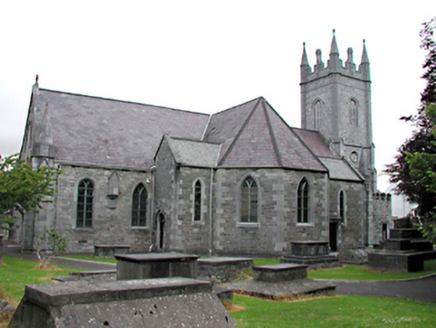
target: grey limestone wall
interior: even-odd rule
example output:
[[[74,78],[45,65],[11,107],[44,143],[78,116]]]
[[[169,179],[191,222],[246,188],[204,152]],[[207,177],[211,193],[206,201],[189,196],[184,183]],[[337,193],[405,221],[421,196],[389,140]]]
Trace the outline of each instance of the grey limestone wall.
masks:
[[[320,131],[327,141],[331,141],[330,146],[338,155],[355,159],[352,163],[365,177],[375,189],[374,163],[372,133],[371,108],[371,97],[370,82],[359,74],[355,75],[345,71],[340,74],[331,71],[327,68],[322,72],[322,78],[317,77],[317,74],[311,75],[309,79],[301,84],[301,119],[302,128]],[[321,104],[319,126],[315,126],[315,104],[319,100]],[[351,113],[352,102],[354,102],[357,112],[357,120],[353,121]],[[350,155],[354,152],[358,154],[357,158]]]
[[[164,139],[155,160],[156,164],[155,183],[155,197],[156,201],[155,206],[155,214],[160,213],[165,217],[165,221],[163,237],[163,249],[168,250],[174,250],[183,251],[183,246],[180,242],[181,238],[177,223],[176,212],[177,208],[176,195],[176,180],[177,170],[175,161],[168,144]],[[160,234],[158,232],[158,223],[155,219],[155,231],[153,234],[153,242],[155,245],[159,245]]]
[[[176,243],[183,245],[183,252],[201,254],[208,254],[210,246],[210,216],[209,208],[210,206],[211,170],[207,168],[202,168],[180,167],[178,172],[177,197],[177,225],[181,235],[173,237],[181,239]],[[201,220],[194,221],[194,187],[197,180],[202,184],[201,205]]]
[[[56,203],[52,215],[46,218],[47,227],[53,226],[58,228],[70,241],[69,252],[94,252],[94,244],[112,245],[119,244],[131,246],[130,251],[145,251],[151,243],[150,233],[152,193],[151,186],[147,180],[151,180],[151,174],[146,172],[117,170],[61,165],[63,173],[60,175],[57,187]],[[91,179],[94,185],[93,213],[92,228],[80,228],[76,226],[77,191],[79,182],[84,178]],[[134,189],[141,181],[147,190],[148,195],[146,227],[131,227],[132,195]],[[115,171],[119,178],[119,196],[114,200],[108,199],[108,179]]]
[[[327,175],[322,173],[294,171],[279,169],[217,169],[214,188],[214,219],[213,223],[214,235],[214,249],[217,254],[242,255],[277,256],[290,251],[290,241],[299,240],[328,240],[328,200],[327,196],[328,188]],[[259,189],[258,218],[258,224],[245,224],[240,222],[239,204],[240,200],[240,184],[247,175],[251,175],[255,180]],[[298,185],[304,176],[308,180],[310,191],[310,219],[308,224],[297,224],[297,193]]]
[[[369,227],[370,231],[369,236],[369,244],[374,245],[378,245],[382,239],[382,225],[387,223],[387,229],[392,228],[392,219],[391,210],[392,204],[391,195],[386,193],[376,193],[372,195],[372,201],[373,215],[372,220]]]
[[[351,182],[335,180],[332,180],[330,184],[330,213],[338,216],[339,212],[339,192],[344,190],[345,200],[345,219],[338,229],[338,246],[339,250],[344,249],[363,247],[366,242],[365,238],[366,234],[367,206],[367,195],[364,183]]]
[[[302,128],[314,130],[318,130],[326,137],[335,140],[344,139],[346,144],[353,145],[362,145],[369,146],[372,141],[370,131],[371,118],[370,113],[370,95],[369,84],[358,80],[345,77],[338,74],[333,74],[325,78],[313,81],[302,86],[301,92],[302,112]],[[321,100],[321,125],[319,128],[315,127],[315,118],[314,105],[317,100]],[[357,126],[350,123],[350,103],[351,99],[355,101],[357,105]]]

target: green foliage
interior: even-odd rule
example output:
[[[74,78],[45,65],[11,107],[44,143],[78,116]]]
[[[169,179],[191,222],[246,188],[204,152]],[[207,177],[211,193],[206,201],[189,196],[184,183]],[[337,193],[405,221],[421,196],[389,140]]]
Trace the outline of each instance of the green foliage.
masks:
[[[262,328],[271,327],[278,328],[283,327],[332,327],[336,328],[343,327],[381,327],[385,326],[406,327],[434,327],[436,320],[436,303],[394,298],[358,296],[343,296],[314,299],[302,302],[281,302],[257,299],[244,296],[235,295],[233,302],[234,307],[244,307],[244,310],[230,313],[238,327]]]
[[[27,211],[38,211],[41,207],[43,203],[51,202],[54,195],[54,184],[56,175],[60,173],[51,167],[44,166],[34,169],[28,164],[15,155],[4,158],[0,158],[0,224],[12,225],[13,221],[16,217],[14,213],[19,213],[23,214]]]
[[[400,118],[405,121],[413,123],[416,129],[411,138],[407,140],[400,148],[395,163],[387,166],[386,172],[391,173],[391,182],[397,183],[397,191],[407,197],[408,200],[418,204],[416,213],[421,221],[421,229],[425,236],[435,241],[435,231],[436,183],[436,162],[435,158],[436,154],[435,111],[433,103],[436,103],[436,42],[434,32],[436,25],[436,17],[429,22],[423,24],[423,28],[420,33],[421,41],[421,47],[428,52],[423,65],[425,72],[422,78],[427,81],[427,85],[421,95],[421,105],[416,115]]]
[[[37,251],[37,255],[39,260],[39,267],[45,269],[51,262],[52,258],[66,251],[68,244],[67,238],[60,236],[59,231],[53,228],[50,228],[44,232],[41,236],[39,236],[37,244],[34,246]]]

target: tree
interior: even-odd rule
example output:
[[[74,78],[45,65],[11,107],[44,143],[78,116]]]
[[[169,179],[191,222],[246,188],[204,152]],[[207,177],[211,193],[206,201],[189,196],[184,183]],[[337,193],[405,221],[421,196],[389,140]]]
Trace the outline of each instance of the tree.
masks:
[[[34,170],[25,161],[18,158],[18,155],[13,155],[5,158],[0,158],[0,225],[8,229],[13,226],[14,220],[18,217],[14,214],[19,213],[23,215],[27,211],[33,211],[37,212],[42,207],[42,203],[47,203],[52,202],[52,197],[54,194],[54,184],[56,176],[60,173],[54,168],[47,166],[42,166]]]
[[[431,21],[423,24],[423,28],[420,33],[421,40],[421,47],[428,52],[423,67],[426,71],[422,77],[427,81],[427,85],[421,96],[421,104],[417,114],[400,118],[404,121],[414,124],[417,130],[413,134],[399,149],[399,154],[393,164],[387,166],[387,172],[391,174],[391,182],[397,183],[397,191],[401,194],[405,195],[408,200],[418,204],[416,214],[426,223],[420,227],[432,225],[432,218],[435,211],[436,203],[436,189],[430,187],[429,183],[431,180],[431,171],[436,172],[436,167],[430,165],[430,161],[425,164],[429,165],[424,171],[423,160],[429,161],[432,156],[436,153],[436,135],[434,131],[436,124],[434,113],[434,108],[431,104],[436,102],[436,44],[434,36],[434,31],[436,23],[435,17]],[[427,236],[433,238],[431,234]]]
[[[436,152],[426,152],[419,151],[412,153],[406,153],[406,162],[409,168],[410,176],[412,176],[416,182],[417,186],[422,190],[422,192],[435,198],[436,192]],[[432,198],[429,203],[418,204],[420,207],[420,227],[424,236],[436,243],[436,203]],[[435,140],[436,138],[436,104],[431,104],[425,107],[425,114],[432,127],[429,131]],[[433,140],[429,143],[434,147],[436,147],[436,141]]]
[[[45,269],[51,262],[52,258],[66,251],[68,244],[68,239],[61,236],[58,230],[52,228],[45,231],[43,235],[39,236],[37,244],[35,245],[37,256],[39,260],[39,269]]]

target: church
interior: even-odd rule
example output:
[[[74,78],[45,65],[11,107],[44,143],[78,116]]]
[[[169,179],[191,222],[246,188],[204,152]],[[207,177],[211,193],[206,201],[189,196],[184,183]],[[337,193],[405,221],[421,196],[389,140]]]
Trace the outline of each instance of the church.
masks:
[[[289,253],[292,241],[328,241],[331,251],[358,249],[380,243],[390,223],[390,196],[377,192],[371,117],[370,65],[364,43],[360,65],[354,64],[352,48],[348,49],[347,59],[344,64],[339,56],[335,35],[333,35],[329,57],[325,65],[319,49],[316,53],[316,63],[313,68],[309,64],[304,45],[301,64],[301,128],[290,127],[267,101],[261,97],[211,115],[137,103],[50,90],[39,88],[37,80],[33,87],[21,152],[22,158],[29,158],[32,166],[50,165],[62,172],[56,183],[56,196],[38,213],[26,212],[15,235],[25,251],[30,251],[41,233],[52,226],[69,239],[69,252],[93,252],[96,245],[127,245],[131,252],[172,251],[210,255],[280,256]]]

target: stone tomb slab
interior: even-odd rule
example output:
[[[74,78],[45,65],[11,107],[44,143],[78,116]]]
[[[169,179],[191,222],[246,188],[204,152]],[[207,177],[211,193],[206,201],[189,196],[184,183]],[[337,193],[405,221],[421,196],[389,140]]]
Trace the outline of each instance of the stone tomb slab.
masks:
[[[314,295],[322,293],[329,293],[334,294],[336,286],[335,284],[329,282],[306,279],[299,279],[290,281],[275,283],[259,281],[245,281],[225,284],[224,287],[231,289],[236,293],[245,294],[257,297],[278,300],[297,297],[304,295]]]
[[[297,263],[302,264],[309,265],[309,267],[325,267],[336,266],[339,264],[339,260],[334,255],[329,255],[329,247],[328,242],[318,241],[291,241],[291,254],[283,256],[280,260],[281,263]]]
[[[435,255],[436,251],[419,252],[413,251],[396,251],[383,250],[379,251],[374,251],[368,252],[368,267],[373,270],[385,271],[394,272],[416,272],[424,270],[424,261],[428,258]]]
[[[197,262],[198,277],[209,280],[213,282],[226,282],[230,280],[235,279],[240,271],[246,269],[253,267],[253,259],[251,258],[218,257],[203,259],[199,259]]]
[[[58,284],[36,285],[26,286],[25,294],[19,306],[10,323],[10,327],[100,327],[104,326],[117,327],[192,327],[196,326],[205,327],[235,327],[234,323],[217,297],[211,293],[211,284],[207,282],[185,278],[164,278],[162,279],[120,281],[97,283],[90,283],[83,281]]]
[[[94,255],[97,257],[112,257],[116,254],[125,254],[129,253],[130,249],[130,245],[94,245]]]
[[[307,265],[286,263],[280,263],[280,264],[257,266],[253,267],[254,277],[255,281],[270,282],[274,282],[278,283],[307,278]]]
[[[170,253],[151,253],[141,254],[115,255],[117,262],[117,280],[143,279],[173,277],[197,278],[197,260],[200,256],[172,252]]]

